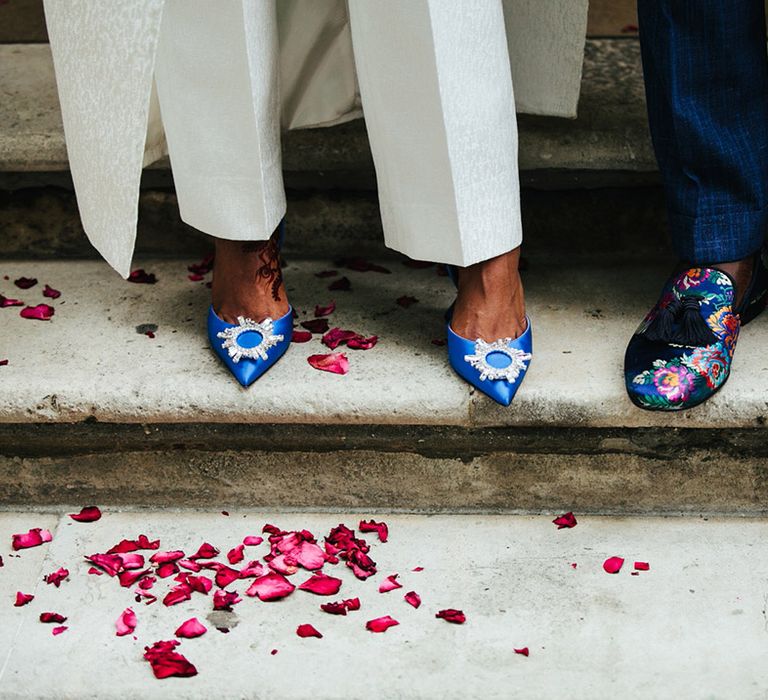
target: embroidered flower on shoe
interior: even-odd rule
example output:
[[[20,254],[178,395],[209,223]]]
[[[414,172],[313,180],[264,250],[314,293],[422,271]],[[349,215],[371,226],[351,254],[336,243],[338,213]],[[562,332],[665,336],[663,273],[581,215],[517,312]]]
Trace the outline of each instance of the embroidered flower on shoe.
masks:
[[[656,368],[653,375],[654,379],[654,383],[659,393],[667,398],[670,402],[683,402],[688,399],[694,386],[694,376],[686,367],[679,365],[667,364]]]

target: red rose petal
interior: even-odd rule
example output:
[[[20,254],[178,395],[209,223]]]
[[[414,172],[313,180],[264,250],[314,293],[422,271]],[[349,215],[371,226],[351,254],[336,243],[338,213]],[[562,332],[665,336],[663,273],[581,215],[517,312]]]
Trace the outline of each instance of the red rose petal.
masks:
[[[197,275],[204,275],[210,272],[213,268],[214,260],[214,254],[209,254],[203,258],[203,260],[199,263],[190,264],[187,269],[190,272]]]
[[[13,281],[18,288],[25,290],[34,287],[39,281],[35,278],[30,278],[22,277]]]
[[[19,591],[16,594],[16,600],[14,604],[15,607],[21,607],[27,604],[33,600],[35,596],[31,594],[26,594]]]
[[[160,544],[160,540],[151,541],[146,536],[142,534],[135,540],[129,540],[125,539],[107,551],[107,554],[124,553],[131,552],[142,549],[157,550]]]
[[[552,522],[556,525],[558,529],[569,528],[574,528],[577,524],[577,520],[572,512],[568,512],[555,518]]]
[[[610,574],[615,574],[619,572],[623,566],[624,560],[622,557],[614,556],[604,560],[603,567],[606,572]]]
[[[387,542],[388,536],[388,526],[383,522],[377,522],[372,519],[368,521],[360,521],[359,526],[359,530],[362,532],[376,532],[381,543]]]
[[[214,610],[219,610],[232,611],[232,606],[242,601],[236,592],[229,592],[218,590],[214,592],[213,603]]]
[[[225,588],[240,578],[240,572],[227,566],[222,565],[217,571],[215,577],[216,585],[220,588]]]
[[[247,546],[258,546],[263,542],[263,538],[259,536],[246,536],[243,540],[243,544]]]
[[[199,563],[186,559],[181,559],[175,562],[179,567],[195,572],[201,571],[202,567]]]
[[[57,626],[52,629],[52,632],[53,636],[57,636],[61,634],[69,628],[66,626]]]
[[[634,562],[634,569],[638,571],[647,571],[651,568],[650,567],[648,562],[643,562],[638,561]]]
[[[1,360],[0,361],[0,366],[6,366],[9,364],[9,360],[7,359],[3,359]]]
[[[345,353],[330,353],[328,354],[320,354],[312,355],[307,358],[310,365],[316,369],[327,372],[344,375],[349,371],[349,363]]]
[[[303,343],[308,342],[313,338],[312,333],[308,331],[293,330],[291,341],[297,343]]]
[[[311,637],[322,638],[323,636],[317,629],[310,624],[302,624],[297,627],[296,634],[300,637],[304,638]]]
[[[320,609],[330,614],[341,615],[347,615],[347,606],[342,602],[331,602],[331,603],[320,604]]]
[[[160,578],[166,578],[178,573],[179,569],[178,565],[174,562],[170,562],[163,564],[156,569],[156,575]]]
[[[46,284],[42,293],[44,297],[55,299],[59,298],[61,296],[61,292],[53,288]]]
[[[87,574],[101,576],[104,572],[97,568],[92,566],[88,569]]]
[[[315,276],[319,278],[327,278],[336,276],[339,274],[337,270],[330,269],[315,273]]]
[[[51,319],[55,312],[54,308],[46,304],[40,304],[33,307],[28,306],[21,310],[20,315],[23,318],[36,320],[47,321]]]
[[[182,623],[175,631],[175,636],[186,638],[194,638],[199,637],[206,633],[207,629],[198,619],[193,617]]]
[[[334,577],[323,574],[315,574],[299,586],[299,590],[304,590],[319,595],[335,595],[339,591],[342,584],[342,580]]]
[[[419,595],[414,591],[412,591],[405,594],[404,599],[411,605],[415,608],[419,608],[421,604],[421,599]]]
[[[322,342],[331,349],[335,349],[340,345],[346,343],[350,340],[356,338],[360,335],[351,330],[345,330],[337,327],[336,326],[323,335]]]
[[[3,308],[17,306],[25,306],[24,302],[21,300],[12,298],[8,298],[0,294],[0,308]]]
[[[456,624],[462,624],[467,620],[464,614],[461,610],[453,609],[445,609],[438,612],[435,616],[437,618],[446,620],[448,622]]]
[[[239,578],[242,579],[254,577],[258,577],[264,575],[264,567],[260,562],[256,561],[251,561],[247,566],[240,570],[239,574]]]
[[[79,514],[69,514],[70,518],[78,522],[84,522],[88,523],[97,521],[101,518],[102,514],[99,508],[95,506],[88,506],[82,508]]]
[[[327,306],[316,305],[314,314],[316,317],[320,317],[327,316],[331,314],[335,311],[336,307],[335,301],[331,301]]]
[[[345,276],[333,281],[328,287],[328,291],[347,291],[351,290],[351,283],[349,279]]]
[[[213,589],[213,581],[205,575],[196,576],[192,575],[186,575],[186,582],[193,591],[207,595]]]
[[[154,273],[148,273],[142,269],[136,269],[131,272],[128,278],[128,281],[133,283],[150,284],[156,284],[157,279]]]
[[[220,553],[219,550],[212,545],[208,543],[203,543],[195,554],[188,557],[190,560],[205,559],[210,559],[216,557]]]
[[[375,633],[382,633],[393,626],[399,625],[399,622],[387,615],[370,620],[366,624],[366,629]]]
[[[66,568],[60,567],[59,569],[49,574],[44,577],[44,581],[48,584],[53,584],[56,588],[60,587],[61,582],[69,576],[69,572]]]
[[[517,654],[527,657],[529,656],[529,649],[528,647],[525,647],[521,648],[514,648],[514,652]]]
[[[372,348],[378,343],[378,336],[374,335],[367,338],[357,334],[355,337],[346,342],[347,348],[359,350],[367,350]]]
[[[29,532],[21,534],[12,534],[12,547],[14,551],[27,548],[35,547],[52,540],[52,535],[48,530],[39,528],[32,528]]]
[[[316,318],[309,321],[302,322],[300,325],[308,331],[312,333],[324,333],[328,330],[329,326],[328,319],[324,318]]]
[[[179,677],[191,677],[197,674],[196,668],[182,655],[174,651],[179,642],[175,641],[158,641],[150,647],[145,647],[144,657],[150,664],[156,678],[162,679],[174,676]]]
[[[39,615],[40,622],[47,623],[61,623],[66,622],[67,618],[58,613],[52,612],[44,612]]]
[[[157,552],[150,557],[150,562],[157,564],[164,564],[177,561],[184,558],[185,554],[182,550],[173,550],[169,551]]]
[[[144,566],[145,563],[144,556],[140,554],[131,552],[132,553],[123,553],[117,554],[121,561],[123,569],[128,570],[138,569]]]
[[[171,589],[166,595],[163,600],[163,604],[166,606],[172,606],[184,601],[191,600],[191,593],[192,589],[189,585],[181,583]]]
[[[193,273],[187,276],[189,281],[197,282],[201,281],[205,280],[204,275]]]
[[[360,602],[359,598],[354,598],[350,599],[345,599],[341,602],[351,611],[360,609]]]
[[[404,308],[408,308],[419,301],[416,297],[410,296],[405,295],[400,297],[395,302],[400,306]]]
[[[236,547],[230,550],[227,555],[227,558],[230,564],[236,564],[244,560],[244,551],[245,545],[241,544]]]
[[[424,567],[420,566],[418,566],[414,568],[411,570],[414,572],[420,572],[424,570]]]
[[[402,585],[396,581],[399,574],[392,574],[385,579],[379,586],[379,592],[383,593],[400,588],[402,588]]]
[[[156,582],[156,578],[154,576],[150,576],[142,579],[138,584],[139,588],[143,590],[148,590],[152,588]]]
[[[246,592],[247,596],[256,596],[263,601],[268,601],[280,599],[289,595],[295,590],[295,586],[281,574],[272,572],[263,576],[256,578]]]
[[[125,636],[133,633],[137,625],[137,619],[134,611],[130,608],[126,608],[123,612],[117,619],[115,623],[116,629],[116,636]]]

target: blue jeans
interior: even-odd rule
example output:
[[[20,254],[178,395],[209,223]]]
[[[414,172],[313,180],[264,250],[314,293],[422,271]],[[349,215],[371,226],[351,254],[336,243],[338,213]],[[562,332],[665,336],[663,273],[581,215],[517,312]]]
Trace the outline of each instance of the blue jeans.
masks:
[[[761,247],[768,223],[768,59],[766,55],[765,14],[763,0],[638,0],[639,26],[650,130],[666,194],[673,245],[681,258],[696,264],[732,261],[746,257]]]

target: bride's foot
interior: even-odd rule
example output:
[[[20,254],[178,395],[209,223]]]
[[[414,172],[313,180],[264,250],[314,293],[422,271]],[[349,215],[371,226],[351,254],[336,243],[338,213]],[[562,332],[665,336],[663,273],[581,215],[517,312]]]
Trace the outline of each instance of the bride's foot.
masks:
[[[236,324],[239,315],[257,321],[267,318],[278,319],[285,315],[289,308],[280,265],[280,252],[278,243],[279,229],[266,241],[235,241],[216,238],[212,287],[212,306],[221,319],[231,324]]]
[[[524,292],[518,269],[520,254],[520,247],[496,257],[458,270],[458,291],[450,327],[459,335],[468,339],[480,338],[488,342],[501,338],[518,338],[526,329]]]

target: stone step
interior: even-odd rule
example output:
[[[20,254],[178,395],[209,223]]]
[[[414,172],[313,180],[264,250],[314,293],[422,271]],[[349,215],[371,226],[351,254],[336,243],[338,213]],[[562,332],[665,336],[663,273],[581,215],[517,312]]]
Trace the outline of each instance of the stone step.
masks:
[[[618,39],[590,39],[587,43],[578,120],[567,120],[521,115],[519,160],[524,183],[554,186],[611,185],[627,181],[647,180],[657,170],[647,131],[638,42],[635,38]],[[66,177],[51,175],[68,171],[68,163],[49,47],[45,44],[0,44],[0,92],[4,97],[0,106],[0,186],[17,187],[43,182],[66,183]],[[284,139],[284,165],[288,187],[318,186],[373,189],[374,185],[373,166],[364,126],[361,120],[337,127],[289,132]],[[169,181],[167,159],[150,166],[150,182]]]
[[[80,509],[0,511],[0,551],[6,562],[0,573],[0,696],[4,697],[129,700],[224,698],[485,698],[760,698],[766,693],[765,581],[768,576],[768,526],[764,520],[738,519],[578,517],[577,527],[558,531],[549,517],[376,515],[390,526],[386,544],[366,535],[379,571],[366,581],[358,581],[344,565],[326,565],[323,571],[343,581],[337,599],[359,597],[361,608],[342,617],[320,611],[324,599],[299,590],[282,601],[268,603],[243,595],[250,580],[230,585],[244,599],[229,612],[213,612],[211,597],[193,592],[191,599],[172,606],[136,603],[133,591],[107,576],[88,575],[84,557],[141,534],[160,540],[160,549],[193,552],[206,540],[225,553],[268,522],[286,529],[310,529],[319,540],[341,522],[353,528],[372,513],[293,513],[230,508],[227,518],[207,499],[205,512],[162,509],[121,512],[106,509],[100,522],[79,524],[65,516]],[[157,681],[142,656],[146,645],[173,638],[175,628],[194,615],[209,630],[197,639],[182,640],[178,649],[198,670],[197,676]],[[11,535],[35,527],[49,528],[53,542],[9,557]],[[37,619],[44,610],[67,615],[67,630],[57,637]],[[134,635],[115,637],[115,620],[130,606],[138,618]],[[365,622],[389,614],[400,623],[383,634],[367,633]],[[463,610],[467,622],[457,626],[434,618],[445,607]],[[59,588],[43,583],[42,577],[63,566],[71,573]],[[605,574],[602,561],[617,554],[626,560],[618,575]],[[380,594],[379,583],[395,572],[404,588]],[[296,627],[312,623],[324,638],[298,638]],[[156,581],[152,592],[162,597],[175,582],[171,578]],[[26,607],[11,605],[18,590],[36,596]],[[415,610],[402,599],[407,591],[417,591],[423,603]],[[269,549],[264,544],[246,549],[248,560],[263,557]],[[631,576],[635,561],[648,562],[650,569]],[[309,577],[301,571],[290,578],[297,584]],[[527,646],[528,658],[513,651]]]
[[[537,352],[527,379],[511,407],[501,408],[467,386],[447,366],[444,348],[431,343],[444,337],[442,314],[454,295],[449,283],[433,268],[413,269],[392,258],[382,261],[392,273],[339,271],[351,280],[352,292],[331,292],[316,273],[333,266],[332,261],[289,259],[286,274],[292,300],[304,321],[317,303],[338,302],[329,323],[381,338],[369,351],[348,351],[351,368],[345,377],[312,370],[305,358],[325,350],[319,339],[293,346],[281,363],[248,391],[238,388],[207,347],[204,324],[209,292],[204,283],[189,281],[183,261],[145,260],[139,265],[158,276],[155,286],[124,282],[100,262],[9,262],[2,265],[0,293],[40,304],[44,282],[62,291],[52,322],[25,321],[14,307],[4,308],[0,356],[10,363],[0,368],[0,501],[4,503],[48,503],[85,498],[111,503],[193,504],[202,492],[216,500],[267,507],[369,507],[414,510],[534,510],[576,507],[595,512],[657,512],[682,511],[764,512],[768,493],[765,471],[768,374],[766,320],[758,319],[741,335],[732,378],[711,402],[691,411],[673,415],[644,412],[632,406],[623,392],[622,363],[625,343],[655,297],[667,265],[554,265],[532,258],[525,281]],[[22,276],[39,278],[39,285],[23,292],[9,281]],[[158,325],[154,340],[136,330],[144,324]],[[420,300],[407,309],[395,303],[404,294]]]

